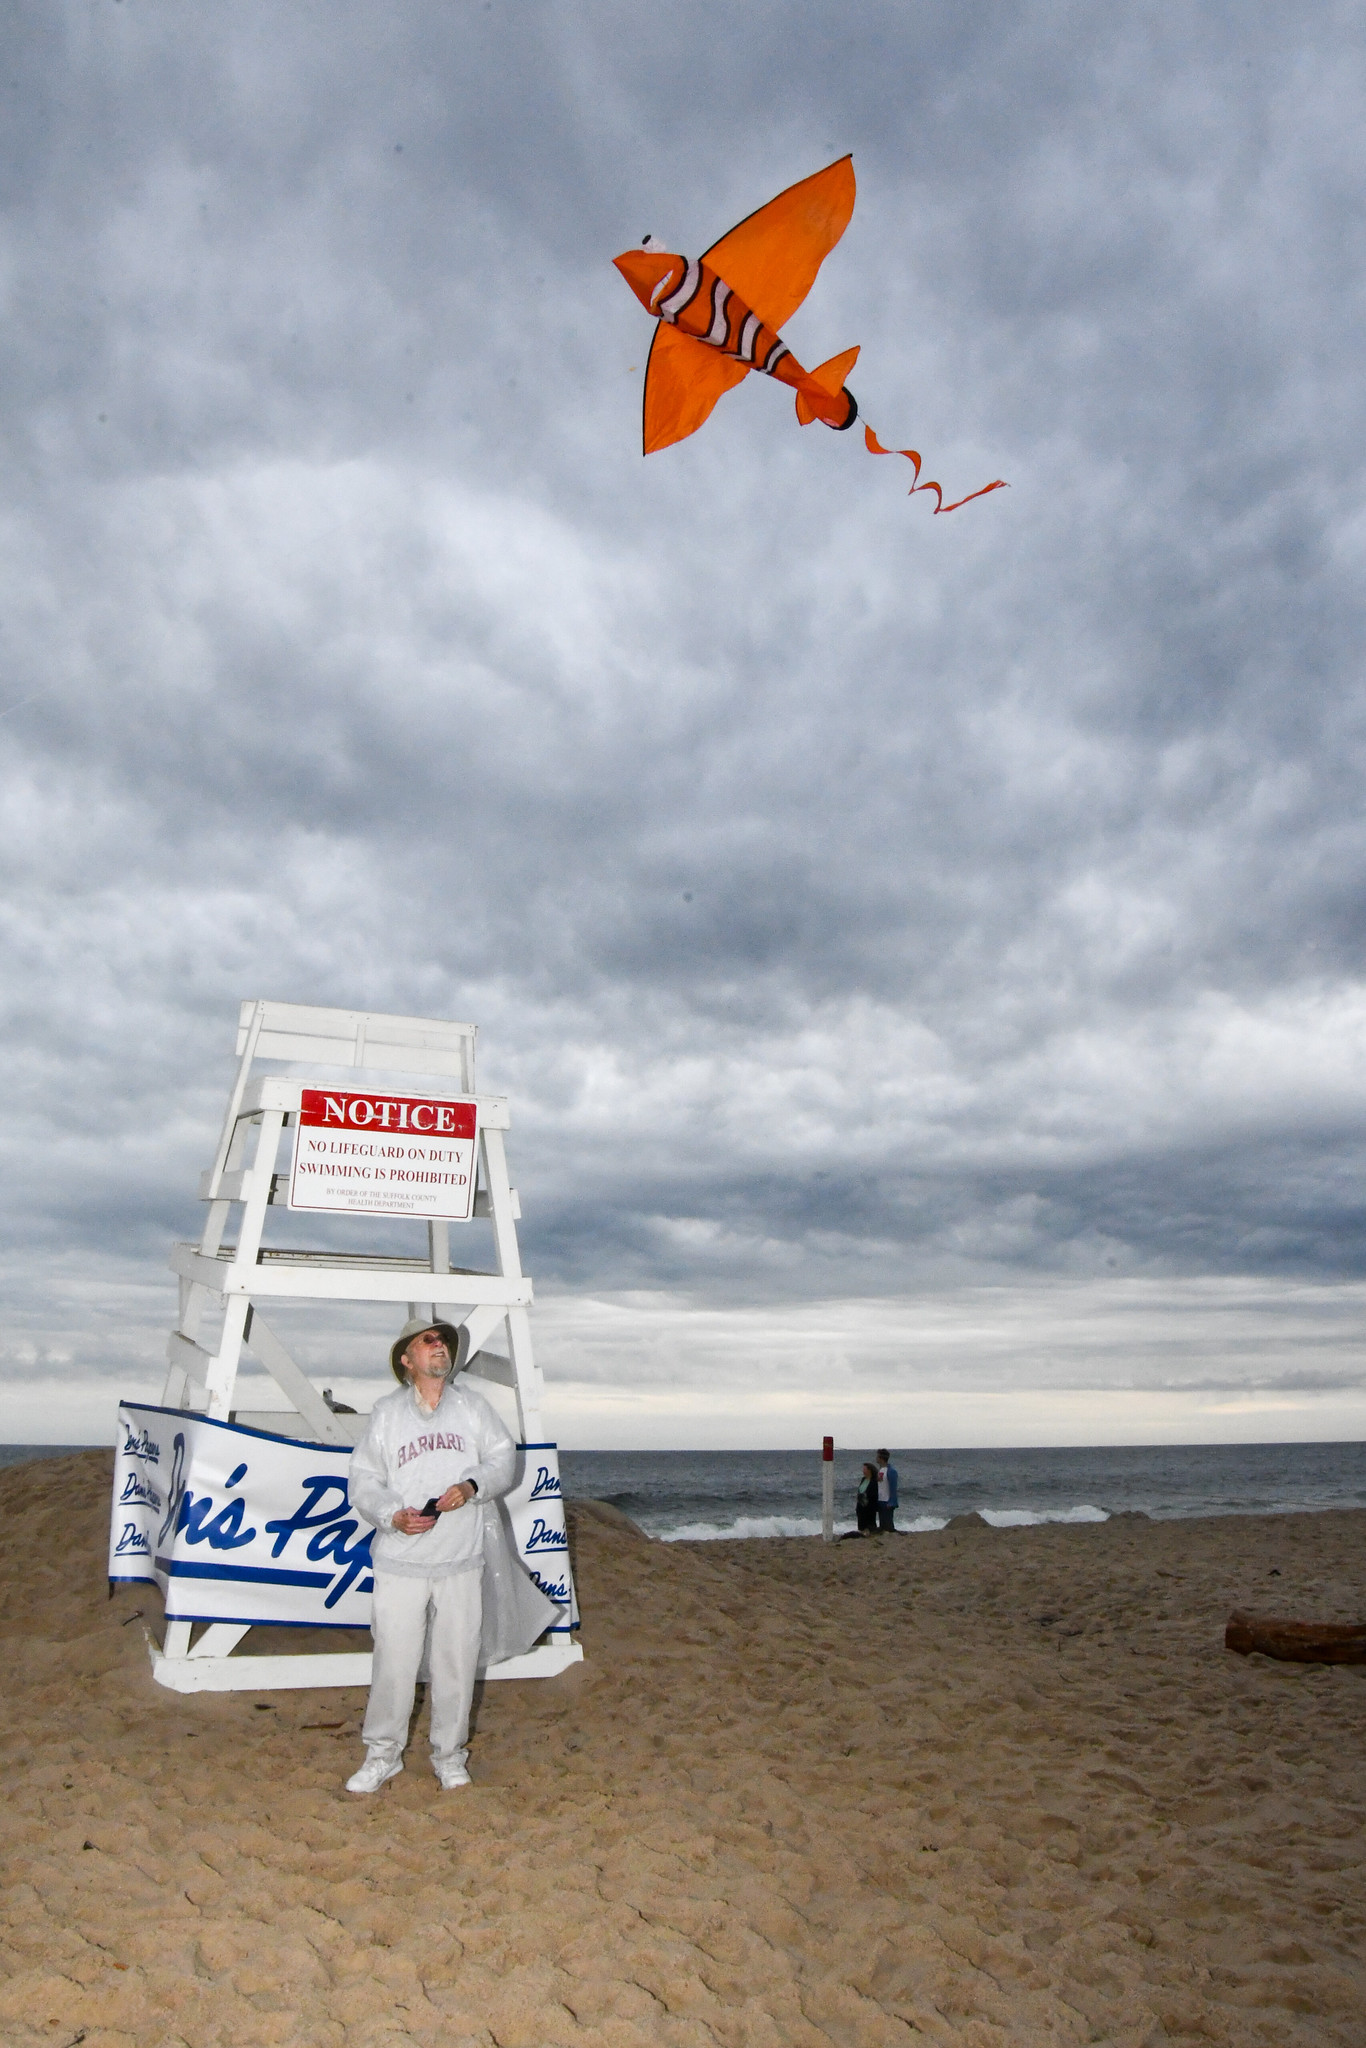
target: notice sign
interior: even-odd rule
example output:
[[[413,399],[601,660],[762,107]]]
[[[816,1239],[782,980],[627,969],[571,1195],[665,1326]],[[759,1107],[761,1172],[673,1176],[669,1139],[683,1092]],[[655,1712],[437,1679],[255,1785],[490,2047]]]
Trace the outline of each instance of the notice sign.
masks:
[[[305,1088],[302,1093],[289,1196],[290,1209],[464,1220],[473,1214],[478,1104],[469,1100],[402,1098],[388,1095]]]

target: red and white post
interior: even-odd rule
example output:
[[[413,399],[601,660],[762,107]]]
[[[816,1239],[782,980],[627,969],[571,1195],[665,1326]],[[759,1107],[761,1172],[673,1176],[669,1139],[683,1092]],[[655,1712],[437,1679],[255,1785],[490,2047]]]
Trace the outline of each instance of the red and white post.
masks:
[[[828,1435],[823,1438],[822,1459],[822,1534],[824,1542],[832,1542],[834,1538],[834,1492],[833,1477],[834,1443],[833,1437]]]

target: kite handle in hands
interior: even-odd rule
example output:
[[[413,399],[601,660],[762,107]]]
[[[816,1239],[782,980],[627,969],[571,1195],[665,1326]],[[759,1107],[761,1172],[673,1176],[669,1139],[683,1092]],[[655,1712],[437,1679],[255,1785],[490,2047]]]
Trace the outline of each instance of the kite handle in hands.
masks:
[[[935,514],[953,511],[974,499],[997,489],[1009,487],[1005,480],[998,479],[946,506],[942,497],[942,489],[938,482],[931,480],[920,482],[921,458],[919,452],[912,449],[890,449],[883,446],[870,426],[865,425],[864,439],[869,453],[876,455],[902,455],[912,463],[915,479],[912,484],[910,494],[920,491],[933,491],[937,499]]]

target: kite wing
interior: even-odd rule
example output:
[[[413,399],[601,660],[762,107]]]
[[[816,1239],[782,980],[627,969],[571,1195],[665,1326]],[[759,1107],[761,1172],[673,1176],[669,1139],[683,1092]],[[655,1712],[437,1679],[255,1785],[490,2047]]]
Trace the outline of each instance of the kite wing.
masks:
[[[645,455],[663,448],[690,436],[705,422],[721,397],[747,375],[749,367],[660,320],[656,326],[646,367],[643,400],[643,438]]]
[[[779,331],[806,298],[825,258],[841,237],[855,208],[856,186],[851,156],[846,156],[790,187],[734,227],[703,255],[703,260],[772,328]]]
[[[851,156],[847,156],[785,190],[725,234],[701,259],[775,331],[796,311],[811,289],[824,258],[840,239],[854,210],[856,187]],[[653,339],[644,382],[643,438],[646,455],[690,436],[706,421],[719,399],[748,373],[748,367],[661,321]]]

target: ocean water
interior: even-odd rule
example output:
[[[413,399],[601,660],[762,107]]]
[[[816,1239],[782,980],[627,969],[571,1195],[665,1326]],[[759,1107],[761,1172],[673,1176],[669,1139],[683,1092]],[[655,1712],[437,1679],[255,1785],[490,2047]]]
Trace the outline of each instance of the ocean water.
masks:
[[[70,1455],[76,1452],[93,1448],[106,1448],[106,1446],[45,1444],[38,1445],[3,1443],[0,1447],[0,1469],[37,1459]]]
[[[891,1451],[899,1477],[898,1528],[912,1533],[941,1529],[952,1515],[975,1510],[996,1527],[1105,1520],[1113,1513],[1136,1510],[1155,1518],[1366,1507],[1366,1443],[1295,1444],[1261,1445]],[[818,1535],[821,1527],[821,1481],[819,1452],[561,1452],[565,1494],[605,1500],[617,1506],[651,1534],[669,1540]],[[869,1449],[835,1453],[836,1530],[854,1530],[854,1490]]]
[[[952,1515],[975,1510],[996,1527],[1103,1520],[1117,1512],[1136,1510],[1155,1518],[1366,1507],[1366,1443],[966,1450],[892,1450],[901,1488],[897,1527],[911,1533],[941,1529]],[[815,1452],[561,1452],[565,1494],[610,1501],[653,1535],[669,1540],[819,1535],[821,1526],[821,1460]],[[854,1529],[854,1492],[868,1450],[835,1452],[836,1530]],[[81,1446],[0,1445],[0,1466],[67,1453]]]

